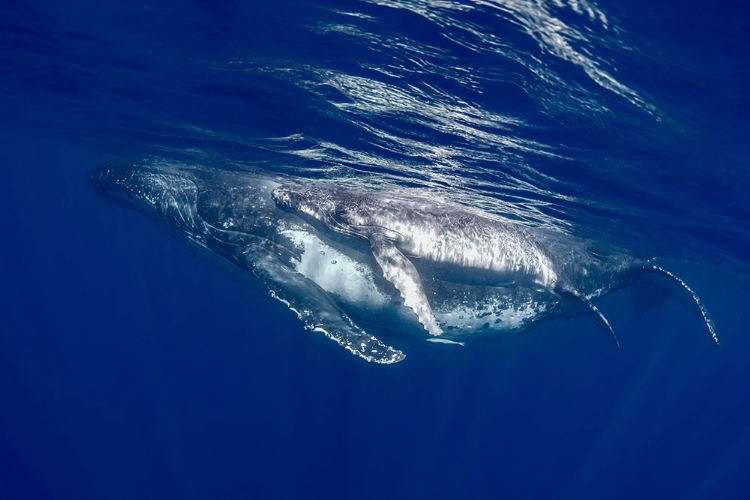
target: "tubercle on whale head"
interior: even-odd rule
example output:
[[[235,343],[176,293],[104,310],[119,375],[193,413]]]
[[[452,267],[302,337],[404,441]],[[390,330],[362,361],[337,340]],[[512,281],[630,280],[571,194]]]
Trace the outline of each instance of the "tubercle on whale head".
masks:
[[[280,208],[284,208],[292,210],[296,209],[298,204],[293,192],[288,188],[284,186],[279,186],[272,190],[271,195],[273,200]]]
[[[191,219],[189,215],[193,208],[198,188],[190,176],[176,169],[160,166],[125,163],[117,163],[96,168],[89,173],[89,181],[99,195],[113,202],[128,206],[149,215],[156,215],[174,222],[181,223]]]
[[[155,208],[161,196],[158,183],[152,181],[156,174],[152,170],[136,164],[118,163],[99,167],[92,170],[88,176],[89,181],[99,195],[110,201],[127,205]]]
[[[331,212],[330,202],[315,193],[311,190],[301,189],[296,189],[286,186],[279,186],[270,193],[273,200],[280,208],[305,215],[321,221],[327,220]]]

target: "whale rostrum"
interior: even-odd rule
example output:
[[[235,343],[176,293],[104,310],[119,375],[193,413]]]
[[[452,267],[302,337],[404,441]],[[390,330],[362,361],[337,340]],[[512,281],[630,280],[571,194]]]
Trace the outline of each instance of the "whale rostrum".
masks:
[[[639,313],[670,296],[702,318],[713,340],[718,344],[715,327],[700,299],[680,278],[651,262],[619,252],[591,251],[589,244],[556,231],[529,228],[488,213],[410,193],[343,187],[321,180],[282,178],[175,163],[114,164],[93,170],[89,179],[102,196],[127,205],[163,222],[187,238],[190,243],[254,279],[255,283],[294,312],[307,330],[322,333],[352,353],[369,361],[387,364],[404,360],[404,353],[384,343],[379,337],[412,337],[448,344],[521,333],[556,317],[585,316],[619,344],[611,324],[593,302],[618,289],[632,287],[633,305]]]

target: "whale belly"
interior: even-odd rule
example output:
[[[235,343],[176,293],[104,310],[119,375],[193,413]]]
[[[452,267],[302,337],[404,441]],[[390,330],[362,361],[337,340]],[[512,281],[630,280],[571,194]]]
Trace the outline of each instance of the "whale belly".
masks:
[[[501,287],[468,285],[434,280],[427,285],[428,293],[433,299],[433,308],[435,315],[447,338],[458,340],[473,338],[500,336],[519,333],[554,314],[558,300],[550,291],[520,286]]]
[[[326,292],[336,297],[337,301],[345,303],[355,307],[376,310],[385,308],[390,302],[390,298],[381,289],[376,282],[371,266],[331,245],[313,233],[300,227],[291,226],[283,229],[278,233],[288,238],[295,246],[299,256],[299,260],[294,260],[292,264],[296,271],[315,283]]]

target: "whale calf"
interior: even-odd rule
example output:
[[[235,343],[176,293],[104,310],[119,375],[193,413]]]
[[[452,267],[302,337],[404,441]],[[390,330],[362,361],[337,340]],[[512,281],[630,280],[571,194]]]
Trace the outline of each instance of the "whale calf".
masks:
[[[475,209],[407,194],[344,188],[322,180],[283,178],[172,163],[106,165],[93,170],[89,177],[98,194],[155,218],[185,236],[192,245],[229,264],[295,313],[307,330],[319,332],[366,361],[388,364],[404,360],[405,353],[383,342],[381,338],[402,336],[444,343],[456,343],[522,333],[543,322],[559,317],[586,316],[618,343],[613,327],[593,302],[614,291],[633,286],[633,303],[638,312],[661,303],[669,295],[700,317],[717,345],[716,329],[701,300],[680,278],[660,267],[622,253],[593,252],[586,243],[557,232],[527,227]]]

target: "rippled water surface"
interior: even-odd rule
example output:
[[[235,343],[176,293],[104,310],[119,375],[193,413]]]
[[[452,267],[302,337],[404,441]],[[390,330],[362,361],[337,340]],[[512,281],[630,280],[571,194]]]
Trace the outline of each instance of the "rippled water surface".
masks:
[[[0,331],[0,496],[7,498],[239,498],[256,497],[425,498],[747,498],[750,427],[748,315],[750,256],[748,14],[740,3],[594,2],[583,0],[380,0],[304,2],[136,2],[18,2],[0,6],[0,133],[6,177],[0,188],[4,240],[0,268],[4,283]],[[672,302],[638,317],[624,291],[601,302],[624,342],[616,351],[585,320],[555,321],[519,338],[460,347],[413,344],[408,362],[386,369],[365,365],[301,330],[293,318],[246,285],[215,269],[147,220],[97,199],[84,179],[91,167],[122,159],[198,163],[218,168],[254,170],[439,196],[533,226],[542,226],[660,262],[686,278],[713,314],[723,346],[714,348],[696,319]]]

